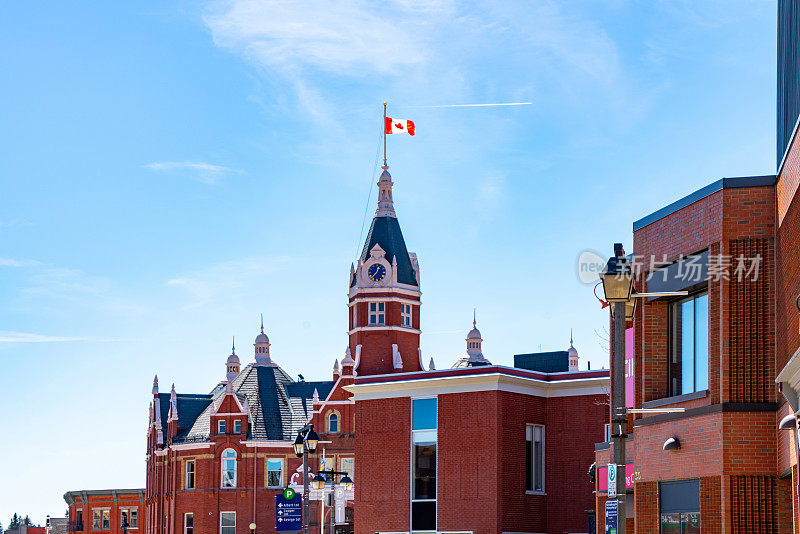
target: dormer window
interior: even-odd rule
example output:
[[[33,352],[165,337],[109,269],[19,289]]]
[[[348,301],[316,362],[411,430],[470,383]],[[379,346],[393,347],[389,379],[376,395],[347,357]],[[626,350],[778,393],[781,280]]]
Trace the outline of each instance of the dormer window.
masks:
[[[240,434],[241,432],[241,421],[239,420],[234,420],[234,433],[236,434]]]
[[[369,325],[373,326],[378,325],[385,325],[385,302],[369,302]]]
[[[225,420],[221,420],[219,421],[218,422],[218,433],[221,434],[225,434],[226,430]]]
[[[401,304],[401,326],[409,328],[412,326],[412,306],[409,304]]]

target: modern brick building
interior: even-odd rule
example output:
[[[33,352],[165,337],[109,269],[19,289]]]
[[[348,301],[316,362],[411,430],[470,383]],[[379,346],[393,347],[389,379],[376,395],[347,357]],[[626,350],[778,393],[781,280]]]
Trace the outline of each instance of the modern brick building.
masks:
[[[92,490],[70,491],[64,494],[64,498],[68,506],[68,518],[67,531],[71,533],[92,532],[100,532],[104,534],[122,534],[123,519],[127,520],[128,526],[128,531],[134,533],[143,531],[142,519],[145,507],[144,497],[145,489],[110,489],[108,490]]]

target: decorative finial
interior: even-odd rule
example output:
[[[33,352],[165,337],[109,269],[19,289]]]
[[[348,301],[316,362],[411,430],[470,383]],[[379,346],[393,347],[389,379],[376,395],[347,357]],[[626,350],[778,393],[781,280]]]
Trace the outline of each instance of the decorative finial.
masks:
[[[473,310],[473,327],[476,327],[476,306]]]
[[[572,349],[573,345],[573,330],[571,327],[570,332],[570,346]]]
[[[263,313],[261,313],[261,325],[260,330],[263,335],[264,332],[263,317]]]
[[[429,365],[429,371],[434,371],[435,369],[434,361],[433,357],[431,357]]]
[[[235,354],[235,336],[232,336],[232,354]]]
[[[159,393],[158,383],[158,379],[157,375],[155,375],[153,383],[153,387],[152,392],[155,396],[156,395]]]
[[[319,394],[317,388],[315,388],[313,393],[312,400],[315,403],[319,402]]]

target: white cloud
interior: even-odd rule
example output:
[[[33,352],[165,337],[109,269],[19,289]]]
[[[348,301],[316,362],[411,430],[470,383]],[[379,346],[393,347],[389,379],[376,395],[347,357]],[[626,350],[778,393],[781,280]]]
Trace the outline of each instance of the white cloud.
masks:
[[[196,173],[196,178],[203,183],[216,183],[222,175],[235,173],[240,175],[243,171],[236,169],[219,165],[216,165],[204,162],[191,162],[187,161],[181,162],[169,162],[155,162],[144,165],[144,167],[154,172],[175,171],[192,171]]]
[[[324,0],[310,0],[303,2],[288,0],[228,0],[214,3],[204,19],[211,32],[216,45],[242,53],[262,66],[277,67],[292,71],[307,65],[331,71],[368,68],[381,72],[389,72],[400,66],[417,64],[425,60],[424,33],[420,32],[428,17],[439,15],[449,10],[450,1],[398,0],[381,3],[350,0],[331,2]]]
[[[253,288],[264,286],[267,277],[285,268],[291,259],[287,256],[254,258],[224,262],[184,274],[168,280],[166,284],[183,290],[192,298],[192,302],[184,308],[193,308],[220,301],[232,299],[244,293],[253,293]]]
[[[82,337],[70,337],[54,336],[20,332],[6,331],[0,331],[0,343],[33,343],[56,342],[63,342],[86,341],[90,340],[92,338]]]
[[[0,257],[0,267],[28,267],[40,265],[40,262],[33,260],[24,260],[9,258],[4,258]]]

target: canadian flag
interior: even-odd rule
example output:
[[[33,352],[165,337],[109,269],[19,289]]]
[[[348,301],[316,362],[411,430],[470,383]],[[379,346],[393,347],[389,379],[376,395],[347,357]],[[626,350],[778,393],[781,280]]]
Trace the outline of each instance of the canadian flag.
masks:
[[[385,117],[385,134],[407,133],[412,136],[415,135],[415,126],[413,121],[402,119],[393,119],[389,117]]]

